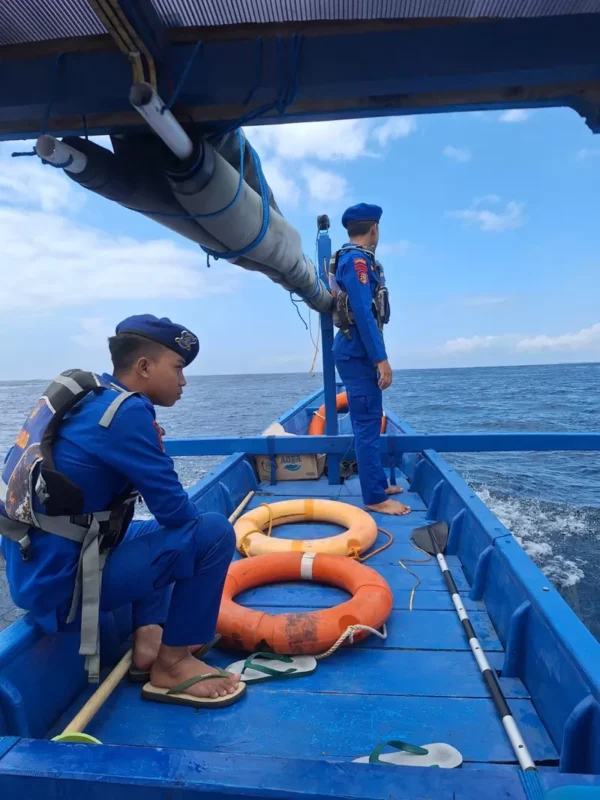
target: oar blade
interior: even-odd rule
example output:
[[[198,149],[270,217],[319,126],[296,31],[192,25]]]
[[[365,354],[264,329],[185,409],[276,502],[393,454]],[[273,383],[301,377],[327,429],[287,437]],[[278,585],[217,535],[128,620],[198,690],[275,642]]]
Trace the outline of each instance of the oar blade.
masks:
[[[412,533],[412,537],[415,543],[419,548],[432,555],[436,555],[438,551],[444,554],[446,546],[449,532],[448,523],[441,521],[428,525],[413,529]],[[437,551],[434,543],[434,538],[437,545]]]

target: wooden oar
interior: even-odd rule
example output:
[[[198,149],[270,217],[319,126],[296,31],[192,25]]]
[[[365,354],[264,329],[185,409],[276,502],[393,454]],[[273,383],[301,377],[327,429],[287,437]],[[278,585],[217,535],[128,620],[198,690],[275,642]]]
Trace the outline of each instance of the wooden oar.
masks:
[[[254,495],[256,490],[251,490],[245,497],[229,517],[229,522],[233,524],[238,517],[239,517]]]
[[[53,738],[52,741],[84,742],[100,744],[102,742],[87,734],[83,733],[84,729],[95,715],[126,674],[132,662],[132,648],[122,658],[77,714],[65,728],[61,734]]]
[[[83,732],[85,728],[96,714],[126,674],[131,666],[133,652],[131,648],[122,658],[77,714],[65,728],[62,733],[53,738],[52,741],[62,741],[82,743],[91,743],[102,744],[99,740],[92,736]],[[229,521],[233,523],[242,512],[255,494],[254,490],[249,492],[229,517]]]

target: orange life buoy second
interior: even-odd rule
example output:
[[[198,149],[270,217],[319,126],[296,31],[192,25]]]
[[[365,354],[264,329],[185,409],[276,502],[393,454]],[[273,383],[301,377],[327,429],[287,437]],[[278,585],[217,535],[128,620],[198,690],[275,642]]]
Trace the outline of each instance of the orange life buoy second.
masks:
[[[217,626],[223,645],[248,652],[262,651],[269,649],[278,654],[319,654],[329,649],[351,625],[365,625],[375,629],[380,629],[392,613],[393,597],[389,584],[374,570],[347,557],[317,553],[294,553],[290,552],[265,555],[233,562],[229,568],[224,587]],[[342,588],[352,595],[351,599],[334,607],[316,611],[272,614],[243,607],[234,601],[235,596],[244,591],[269,583],[301,580],[313,581]],[[359,630],[354,633],[354,642],[365,638],[370,632]]]
[[[321,499],[297,499],[262,505],[246,513],[237,520],[234,525],[237,549],[247,556],[259,556],[274,552],[287,552],[291,551],[327,553],[355,557],[364,552],[374,543],[377,537],[377,525],[373,518],[364,510],[343,502]],[[324,521],[339,525],[346,529],[344,532],[330,537],[317,539],[279,539],[270,535],[271,529],[281,524],[310,521]],[[262,533],[269,525],[269,536]]]
[[[308,431],[309,435],[323,435],[325,430],[325,405],[323,404],[314,414],[309,426]],[[347,392],[343,392],[336,395],[336,408],[338,412],[348,410]],[[381,434],[385,433],[386,429],[386,416],[384,411],[381,421]]]

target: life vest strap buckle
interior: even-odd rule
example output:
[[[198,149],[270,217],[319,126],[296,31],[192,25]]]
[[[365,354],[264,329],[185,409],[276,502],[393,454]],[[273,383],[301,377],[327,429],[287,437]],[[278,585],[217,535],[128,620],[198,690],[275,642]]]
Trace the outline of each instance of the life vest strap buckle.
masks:
[[[70,523],[78,526],[84,528],[89,528],[91,524],[92,518],[92,514],[81,514],[77,515],[71,515],[69,519]]]
[[[23,538],[18,541],[19,548],[23,562],[30,562],[32,555],[31,551],[32,547],[31,539],[27,533]]]

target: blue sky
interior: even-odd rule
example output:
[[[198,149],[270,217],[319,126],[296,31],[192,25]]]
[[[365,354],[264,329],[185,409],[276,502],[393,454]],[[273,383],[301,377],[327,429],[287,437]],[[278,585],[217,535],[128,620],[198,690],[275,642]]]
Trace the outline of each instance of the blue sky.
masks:
[[[518,364],[598,360],[600,349],[600,268],[597,194],[600,175],[600,137],[594,137],[577,114],[567,109],[466,113],[251,128],[246,133],[261,155],[267,176],[285,216],[301,231],[306,253],[313,257],[317,213],[330,214],[334,247],[344,243],[340,212],[357,201],[375,202],[383,206],[380,255],[391,291],[392,318],[385,337],[393,368]],[[147,312],[168,316],[192,329],[201,338],[201,353],[189,374],[308,371],[315,349],[286,292],[266,279],[219,261],[208,269],[202,251],[155,223],[76,187],[59,172],[31,158],[10,159],[12,150],[30,148],[30,143],[0,143],[0,333],[3,379],[45,378],[72,366],[100,370],[108,367],[105,341],[117,322],[129,314]]]

